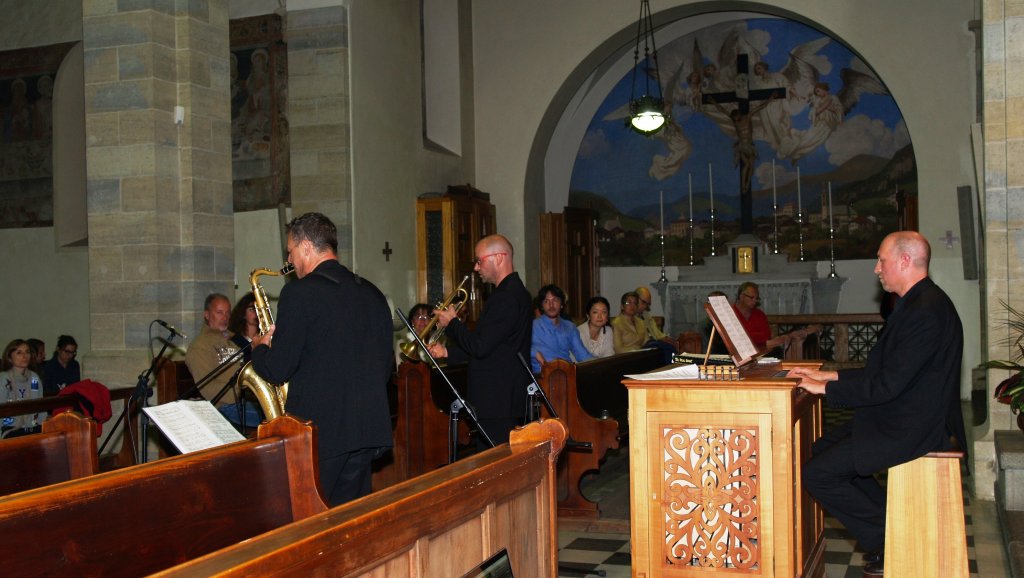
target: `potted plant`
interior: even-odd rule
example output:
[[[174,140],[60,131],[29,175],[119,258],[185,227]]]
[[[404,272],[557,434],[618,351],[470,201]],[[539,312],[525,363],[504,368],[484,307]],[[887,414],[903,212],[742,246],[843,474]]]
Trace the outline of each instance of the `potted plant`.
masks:
[[[994,397],[999,401],[1010,405],[1010,409],[1017,417],[1017,425],[1024,432],[1024,413],[1020,413],[1024,406],[1024,381],[1022,381],[1022,371],[1024,371],[1024,320],[1024,314],[1003,301],[999,301],[1007,311],[1009,317],[1006,323],[1010,333],[1005,341],[1016,353],[1012,360],[995,360],[987,361],[984,365],[989,368],[1004,369],[1012,372],[1011,376],[999,383],[994,390]]]

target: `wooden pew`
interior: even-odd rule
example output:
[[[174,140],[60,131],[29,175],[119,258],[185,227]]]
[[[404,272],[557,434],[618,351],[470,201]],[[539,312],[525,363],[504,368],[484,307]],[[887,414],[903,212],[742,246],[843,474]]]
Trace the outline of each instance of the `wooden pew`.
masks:
[[[374,472],[374,489],[377,490],[431,471],[448,463],[449,408],[454,397],[446,384],[436,370],[426,363],[403,362],[399,365],[395,380],[397,401],[392,461]],[[444,367],[446,374],[462,395],[466,395],[466,363]],[[459,445],[469,444],[469,423],[464,419],[459,422]]]
[[[59,395],[37,399],[27,399],[0,404],[0,418],[47,412],[62,408],[75,408],[77,401],[74,396],[63,396]],[[135,438],[125,437],[120,449],[116,454],[104,455],[100,461],[101,470],[110,470],[134,465],[138,451],[132,442]],[[103,436],[111,428],[118,427],[119,431],[123,432],[125,428],[134,432],[138,432],[138,409],[134,408],[129,412],[124,413],[122,423],[118,424],[113,421],[106,422]],[[119,400],[126,402],[134,394],[135,387],[128,387],[110,390],[111,402]]]
[[[322,577],[361,576],[406,578],[462,576],[499,549],[507,548],[515,577],[525,578],[557,576],[557,520],[555,514],[554,467],[567,435],[565,426],[558,420],[547,420],[512,431],[510,442],[376,493],[162,572],[158,576],[273,576]]]
[[[627,419],[627,391],[621,382],[623,375],[642,373],[661,366],[662,359],[659,349],[645,349],[574,364],[560,359],[544,364],[538,381],[545,391],[559,417],[564,420],[574,441],[591,443],[592,448],[569,448],[560,462],[558,471],[559,501],[559,516],[597,518],[599,514],[598,504],[583,496],[578,485],[585,474],[599,469],[600,464],[608,450],[618,448],[620,439],[628,434]]]
[[[93,420],[72,412],[65,412],[46,420],[42,425],[42,433],[13,438],[0,441],[0,496],[92,475],[99,472],[98,454]]]
[[[6,551],[18,553],[4,558],[4,572],[13,575],[140,576],[161,570],[328,509],[318,495],[314,427],[286,416],[260,427],[259,438],[67,482],[0,498],[0,528]]]

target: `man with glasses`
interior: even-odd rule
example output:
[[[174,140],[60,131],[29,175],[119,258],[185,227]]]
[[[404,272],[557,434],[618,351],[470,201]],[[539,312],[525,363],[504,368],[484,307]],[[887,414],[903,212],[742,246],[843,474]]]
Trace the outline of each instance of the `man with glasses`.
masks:
[[[81,381],[80,365],[76,360],[78,344],[71,335],[62,335],[58,338],[57,347],[51,359],[47,360],[44,366],[43,391],[45,396],[57,395],[66,386]]]
[[[649,289],[644,286],[639,286],[635,292],[638,298],[637,316],[642,319],[646,330],[647,338],[646,347],[654,347],[660,349],[665,357],[664,360],[666,364],[671,363],[673,356],[678,353],[675,341],[664,333],[658,325],[655,319],[649,313],[651,306],[651,294]]]
[[[190,344],[186,352],[185,361],[190,373],[197,382],[216,369],[223,362],[237,352],[238,348],[231,339],[232,335],[228,328],[229,319],[232,307],[228,297],[219,293],[212,293],[204,300],[204,325],[200,333]],[[206,384],[202,386],[204,398],[211,399],[232,380],[240,364],[232,364],[220,368],[219,372]],[[229,387],[217,405],[223,409],[237,407],[236,387]],[[234,423],[240,423],[236,409],[231,416],[225,413]],[[258,422],[249,420],[246,425],[255,426]],[[242,358],[238,357],[240,363]]]
[[[749,281],[741,284],[734,304],[734,308],[741,323],[755,346],[760,349],[764,349],[771,338],[771,330],[766,315],[759,307],[760,301],[758,284]]]
[[[491,235],[480,240],[475,247],[474,268],[483,282],[496,286],[488,299],[473,331],[463,324],[452,307],[432,312],[438,317],[437,326],[447,328],[448,345],[436,344],[429,347],[433,357],[448,358],[449,363],[468,362],[468,401],[476,411],[481,425],[496,444],[507,443],[511,429],[520,424],[525,413],[527,400],[526,389],[530,379],[518,358],[519,353],[525,359],[530,353],[533,312],[530,296],[519,276],[514,270],[512,245],[503,235]],[[480,448],[485,444],[478,440]]]

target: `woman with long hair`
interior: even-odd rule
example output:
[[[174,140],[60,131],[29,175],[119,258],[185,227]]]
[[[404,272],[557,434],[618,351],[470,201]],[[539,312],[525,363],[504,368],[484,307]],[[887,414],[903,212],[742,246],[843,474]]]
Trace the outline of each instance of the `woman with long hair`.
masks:
[[[596,357],[607,357],[615,354],[614,345],[613,329],[609,323],[610,305],[606,298],[598,295],[589,300],[586,306],[586,320],[577,327],[584,346]]]

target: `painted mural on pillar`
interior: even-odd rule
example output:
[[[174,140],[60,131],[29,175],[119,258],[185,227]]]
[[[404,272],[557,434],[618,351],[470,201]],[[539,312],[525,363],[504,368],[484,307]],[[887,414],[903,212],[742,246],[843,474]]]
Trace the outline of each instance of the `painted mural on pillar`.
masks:
[[[0,52],[0,155],[0,228],[46,227],[53,225],[53,119],[52,115],[54,82],[60,65],[74,43],[64,43],[55,45]]]
[[[599,210],[598,232],[603,266],[658,265],[661,258],[660,235],[664,231],[667,266],[689,264],[692,243],[696,263],[745,231],[796,260],[802,251],[805,260],[829,260],[831,226],[836,259],[871,259],[883,236],[898,229],[916,229],[917,170],[912,145],[902,114],[884,83],[867,64],[839,40],[810,26],[784,18],[758,17],[722,22],[690,32],[658,46],[660,82],[671,120],[653,137],[645,138],[625,125],[632,86],[632,67],[609,93],[591,121],[580,147],[571,178],[569,205]],[[744,223],[742,199],[749,194],[749,214]]]
[[[287,116],[287,51],[283,39],[281,18],[275,14],[232,20],[230,24],[231,51],[230,56],[231,123],[231,146],[234,210],[238,212],[277,208],[279,204],[290,205],[289,134]]]

